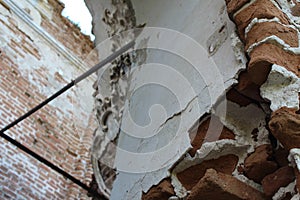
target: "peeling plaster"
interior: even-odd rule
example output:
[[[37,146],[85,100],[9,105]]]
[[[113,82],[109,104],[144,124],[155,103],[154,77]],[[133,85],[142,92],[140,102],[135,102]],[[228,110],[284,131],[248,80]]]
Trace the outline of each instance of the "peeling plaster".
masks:
[[[290,150],[290,154],[288,158],[291,163],[295,166],[296,166],[299,172],[300,172],[300,149],[298,148],[294,148]]]
[[[200,164],[202,162],[206,160],[216,159],[220,157],[225,155],[232,154],[236,155],[240,158],[245,158],[247,155],[248,149],[251,147],[248,145],[241,145],[236,143],[236,141],[230,140],[220,140],[220,141],[204,143],[201,148],[197,151],[194,157],[192,157],[188,154],[186,154],[184,158],[180,161],[178,165],[173,169],[171,178],[172,180],[172,184],[174,187],[175,192],[178,197],[183,198],[187,196],[188,192],[181,184],[179,180],[177,179],[176,174],[194,165]]]
[[[94,146],[100,153],[95,155],[98,159],[105,147],[109,140],[103,138],[116,138],[119,149],[116,149],[116,156],[113,162],[118,171],[111,194],[110,199],[141,199],[142,192],[147,192],[152,186],[157,184],[164,178],[170,176],[169,169],[191,148],[189,135],[189,131],[201,116],[212,111],[212,107],[237,80],[239,72],[246,68],[247,59],[243,53],[244,49],[242,42],[237,37],[235,27],[228,16],[224,1],[194,1],[190,4],[181,4],[179,0],[155,1],[147,1],[133,0],[132,6],[137,22],[142,23],[146,22],[148,26],[169,28],[189,36],[204,48],[200,51],[192,51],[189,42],[181,41],[174,35],[157,34],[157,39],[165,38],[166,48],[173,46],[173,50],[185,48],[179,53],[175,51],[170,55],[149,50],[142,56],[138,54],[137,58],[143,57],[144,63],[151,63],[159,61],[161,65],[137,65],[133,59],[133,64],[126,74],[128,78],[126,94],[126,100],[123,107],[119,106],[117,110],[123,114],[109,118],[114,119],[121,116],[120,132],[116,134],[110,134],[112,127],[102,130],[103,124],[96,134],[101,136],[95,139]],[[119,21],[117,13],[124,8],[114,6],[115,1],[105,1],[100,5],[92,1],[89,6],[92,11],[98,8],[97,13],[93,14],[94,21],[99,22],[94,31],[97,43],[105,39],[103,32],[99,27],[100,21],[94,16],[99,16],[99,9],[103,10],[107,15],[104,21],[108,36],[125,28],[115,24],[114,20]],[[176,98],[163,98],[163,93],[159,93],[160,89],[154,88],[147,93],[137,94],[145,83],[152,83],[148,80],[155,80],[154,83],[167,84],[169,91],[180,91],[176,93],[180,106],[176,105]],[[108,72],[97,81],[101,85],[99,91],[104,91],[96,95],[97,101],[109,98],[111,84],[104,81],[110,81]],[[142,32],[136,42],[137,47],[146,41],[146,47],[150,48],[159,41],[152,35]],[[185,85],[179,85],[174,75],[170,74],[170,68],[190,82],[191,86]],[[173,56],[182,53],[193,67],[204,68],[200,77],[189,64]],[[217,67],[215,72],[204,70],[206,66],[211,66],[214,61]],[[161,100],[160,104],[163,108],[161,112],[152,100]],[[132,158],[126,152],[137,153],[137,158]],[[172,20],[176,15],[184,16],[179,21]],[[210,44],[216,44],[217,48],[210,52]],[[202,17],[203,13],[207,13],[209,8],[210,17]],[[216,84],[216,79],[222,82],[223,88]],[[191,55],[198,59],[187,59]],[[139,173],[134,173],[134,170],[143,170]],[[127,36],[123,41],[127,41],[131,38]],[[220,114],[217,107],[214,112]],[[203,18],[202,20],[194,20],[195,18]],[[155,150],[159,150],[159,154],[155,154]],[[158,17],[163,13],[165,17]],[[198,31],[195,31],[195,27],[199,27]],[[171,66],[167,69],[164,65]],[[101,109],[101,104],[96,106]],[[108,107],[100,112],[106,111]],[[187,25],[187,21],[192,22]],[[140,127],[133,124],[137,123]],[[147,107],[148,104],[153,106]],[[170,145],[166,145],[169,141]]]
[[[292,199],[290,200],[299,200],[300,198],[300,193],[299,193],[295,195],[294,195]]]
[[[253,146],[254,148],[263,144],[269,144],[270,142],[268,138],[269,131],[266,128],[266,123],[265,119],[267,114],[260,108],[254,104],[250,104],[245,107],[240,107],[238,104],[228,101],[226,118],[220,118],[221,122],[228,128],[234,132],[236,136],[236,140],[238,144],[244,144]],[[257,138],[256,142],[251,134],[254,129],[258,129]]]
[[[237,104],[229,101],[227,103],[227,114],[225,118],[220,118],[221,122],[228,128],[234,132],[236,136],[235,140],[227,140],[227,139],[214,142],[208,142],[203,144],[194,157],[192,157],[187,153],[181,162],[173,169],[171,179],[172,177],[172,184],[176,193],[177,197],[183,198],[187,196],[188,192],[181,184],[177,178],[176,174],[194,165],[199,164],[205,160],[216,159],[224,155],[233,154],[239,157],[238,166],[243,163],[248,154],[254,151],[254,148],[263,144],[269,144],[270,142],[268,138],[269,133],[266,128],[266,124],[265,120],[266,114],[262,109],[253,104],[251,104],[245,107],[241,107]],[[234,172],[233,171],[233,176],[240,180],[240,181],[244,182],[262,192],[262,187],[258,184],[239,173],[236,168]],[[257,137],[256,141],[251,134],[254,129],[258,129]],[[253,116],[250,119],[249,116]]]
[[[296,181],[293,182],[289,184],[289,185],[285,187],[281,187],[272,198],[272,200],[281,200],[287,195],[285,194],[292,193],[290,194],[295,195],[295,191]]]
[[[275,111],[282,107],[294,108],[298,110],[299,108],[299,98],[298,94],[300,91],[300,78],[299,78],[293,73],[289,71],[285,68],[281,66],[274,64],[272,67],[271,72],[269,73],[267,81],[262,85],[260,89],[262,97],[270,101],[271,102],[271,106],[270,107],[272,111]]]
[[[295,6],[295,3],[293,1],[277,0],[276,1],[275,3],[274,0],[272,2],[284,12],[288,17],[291,23],[298,28],[299,31],[300,25],[299,27],[300,23],[300,17],[294,16],[291,14],[291,8]]]

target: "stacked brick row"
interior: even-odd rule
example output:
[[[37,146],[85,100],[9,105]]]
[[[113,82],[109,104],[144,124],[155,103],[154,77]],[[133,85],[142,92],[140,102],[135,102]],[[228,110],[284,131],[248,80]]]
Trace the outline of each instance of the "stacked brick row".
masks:
[[[228,12],[232,19],[236,24],[239,36],[245,45],[245,52],[249,57],[249,62],[246,71],[239,77],[239,84],[235,87],[238,92],[250,98],[254,101],[261,102],[266,101],[259,95],[261,85],[265,82],[273,65],[280,65],[300,78],[300,55],[295,51],[289,50],[299,48],[299,28],[298,23],[295,19],[299,16],[299,3],[296,1],[274,1],[270,0],[240,1],[231,0],[227,1]],[[288,158],[291,149],[300,148],[300,116],[297,108],[282,107],[272,111],[269,121],[269,128],[271,133],[275,138],[280,147],[275,149],[265,145],[257,148],[255,152],[246,159],[245,163],[252,162],[251,166],[246,169],[245,173],[257,182],[262,184],[266,196],[270,198],[278,191],[280,187],[285,187],[296,179],[296,186],[295,191],[300,193],[300,183],[299,170],[297,166],[291,167],[293,163],[289,163]],[[267,154],[264,161],[258,159],[262,153]],[[286,199],[291,198],[292,194],[286,194]],[[255,163],[252,159],[256,160],[257,164],[252,164]]]
[[[78,70],[73,64],[53,49],[50,45],[31,30],[27,24],[16,16],[7,5],[0,3],[0,24],[0,116],[0,127],[2,128],[47,98],[48,89],[52,93],[63,87],[70,80],[62,75],[63,67],[71,71]],[[89,149],[91,145],[93,132],[96,125],[92,113],[86,113],[82,111],[77,111],[85,102],[76,97],[76,88],[63,95],[52,104],[48,105],[7,132],[8,135],[87,185],[92,181],[92,169]],[[0,199],[89,199],[86,191],[45,165],[36,160],[5,140],[0,138]],[[82,35],[77,27],[66,19],[59,21],[58,17],[63,18],[60,14],[63,6],[59,1],[48,1],[50,7],[53,12],[52,19],[48,19],[45,13],[39,13],[42,17],[42,28],[59,41],[74,55],[82,59],[87,59],[88,54],[92,51],[93,45],[87,36]],[[65,101],[74,107],[70,109],[64,108],[70,105],[57,106]],[[91,62],[96,62],[97,54],[91,54]],[[35,10],[24,9],[30,14],[36,12]],[[50,57],[57,58],[50,62],[46,60]],[[43,49],[46,45],[48,50]]]
[[[238,36],[244,44],[245,54],[249,60],[246,70],[240,73],[238,83],[227,94],[227,100],[238,104],[240,108],[244,108],[251,104],[259,105],[260,109],[266,111],[266,125],[269,139],[259,145],[258,136],[259,132],[256,128],[251,132],[256,147],[243,158],[239,157],[235,154],[228,154],[215,159],[205,160],[179,172],[171,171],[176,177],[184,189],[188,191],[188,195],[183,198],[193,200],[202,199],[258,200],[268,199],[285,200],[291,199],[296,200],[300,199],[300,169],[291,155],[293,150],[300,150],[300,116],[299,107],[280,107],[275,110],[268,108],[262,108],[266,105],[270,106],[269,100],[262,97],[261,92],[261,87],[267,80],[273,65],[281,66],[299,78],[300,74],[300,57],[297,51],[290,50],[299,48],[299,26],[295,20],[299,16],[300,4],[296,1],[250,0],[226,0],[228,14],[232,20],[236,24]],[[160,199],[178,199],[178,191],[171,178],[166,178],[156,186],[152,187],[148,192],[143,194],[143,200]],[[192,158],[205,142],[215,142],[206,136],[211,118],[207,118],[199,126],[195,136],[191,141],[193,148],[188,152]],[[230,140],[237,143],[237,137],[233,131],[225,126],[217,140]]]

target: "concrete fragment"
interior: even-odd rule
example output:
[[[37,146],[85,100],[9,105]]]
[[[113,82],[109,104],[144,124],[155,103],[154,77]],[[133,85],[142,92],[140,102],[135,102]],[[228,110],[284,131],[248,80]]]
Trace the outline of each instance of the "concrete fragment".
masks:
[[[125,72],[128,77],[128,87],[121,99],[126,101],[123,106],[118,106],[118,113],[110,118],[118,118],[122,121],[117,120],[121,126],[112,130],[121,130],[116,135],[117,147],[115,166],[119,172],[114,183],[111,199],[140,199],[141,195],[169,175],[169,170],[191,147],[188,133],[202,115],[209,113],[213,106],[233,83],[236,83],[237,74],[244,68],[247,61],[243,53],[242,44],[235,34],[235,26],[230,20],[226,11],[225,1],[194,1],[184,5],[179,1],[168,0],[164,1],[147,1],[143,0],[123,1],[110,1],[106,0],[100,3],[96,1],[88,1],[88,5],[93,14],[95,26],[96,43],[100,43],[107,38],[106,32],[110,35],[123,31],[121,15],[125,13],[125,27],[146,23],[147,25],[136,40],[137,47],[142,44],[142,38],[147,41],[143,47],[147,49],[143,62],[133,62],[132,69]],[[150,32],[144,31],[149,27],[165,27],[156,32]],[[109,97],[110,90],[108,94],[98,95],[102,98]],[[117,83],[117,88],[124,83]],[[111,128],[108,128],[107,133],[111,133]],[[135,21],[128,21],[129,17]],[[124,38],[125,42],[131,38]],[[163,96],[174,93],[168,97]],[[111,88],[108,83],[106,88]],[[164,34],[169,31],[172,34]],[[183,34],[185,40],[181,39]],[[103,78],[109,80],[108,76]],[[180,79],[186,81],[181,83]],[[101,94],[101,86],[99,90]]]

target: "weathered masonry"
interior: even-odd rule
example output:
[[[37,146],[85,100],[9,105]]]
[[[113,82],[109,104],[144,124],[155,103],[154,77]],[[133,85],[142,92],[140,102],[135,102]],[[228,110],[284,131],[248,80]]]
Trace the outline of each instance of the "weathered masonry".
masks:
[[[94,30],[98,52],[103,52],[103,46],[113,51],[129,41],[136,39],[136,45],[133,50],[115,62],[99,71],[95,97],[96,101],[97,117],[100,125],[97,129],[93,145],[93,167],[98,187],[102,194],[113,200],[126,199],[187,199],[191,200],[204,199],[246,199],[250,200],[271,199],[300,199],[300,113],[299,109],[300,75],[299,35],[300,27],[300,3],[296,0],[196,0],[192,1],[174,0],[85,0],[93,16]],[[117,35],[109,40],[105,39]]]
[[[61,16],[61,12],[64,8],[63,4],[56,0],[0,0],[0,125],[1,129],[58,90],[72,79],[86,71],[90,66],[98,62],[97,53],[92,51],[94,46],[89,37],[82,34],[78,28],[67,19]],[[96,126],[95,116],[92,112],[93,107],[92,86],[95,80],[95,75],[71,90],[13,128],[5,133],[44,158],[73,176],[88,186],[92,179],[92,167],[90,159],[90,148],[94,130]],[[0,199],[89,199],[87,192],[78,186],[1,138],[0,143]]]

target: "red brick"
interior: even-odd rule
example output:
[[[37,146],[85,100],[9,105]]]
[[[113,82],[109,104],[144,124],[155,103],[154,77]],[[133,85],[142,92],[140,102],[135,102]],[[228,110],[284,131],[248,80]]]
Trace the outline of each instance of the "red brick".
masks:
[[[261,22],[263,23],[258,23],[253,26],[251,30],[247,33],[246,41],[246,45],[245,49],[247,50],[249,47],[251,45],[262,40],[267,37],[272,36],[276,36],[284,41],[284,42],[292,47],[297,47],[299,46],[298,39],[298,34],[296,30],[295,29],[284,26],[279,23],[275,22]]]
[[[260,145],[262,146],[257,147],[253,153],[248,156],[245,160],[244,167],[244,174],[250,179],[256,181],[254,182],[260,183],[263,178],[267,175],[274,172],[278,168],[277,164],[273,159],[272,161],[273,153],[271,145]]]
[[[219,172],[220,172],[231,175],[235,169],[238,161],[238,157],[234,155],[226,155],[228,156],[223,156],[217,159],[210,160],[204,161],[200,164],[190,167],[181,172],[176,175],[179,180],[184,187],[188,190],[191,190],[204,175],[207,169],[213,168]]]
[[[191,191],[189,196],[188,196],[187,200],[210,199],[219,199],[242,200],[240,199],[247,200],[266,200],[265,196],[260,192],[245,183],[238,180],[230,175],[219,173],[212,169],[208,169],[205,174],[205,175],[197,184]]]
[[[245,29],[252,20],[252,19],[256,18],[260,19],[263,18],[272,19],[276,17],[284,24],[289,24],[289,21],[285,14],[280,10],[269,0],[258,0],[253,3],[234,16],[234,20],[236,23],[240,37],[244,42],[244,33]]]
[[[286,166],[279,169],[273,173],[267,176],[262,180],[262,184],[264,191],[267,196],[271,197],[278,191],[280,187],[284,187],[286,186],[295,180],[295,177],[294,170],[292,167]]]

